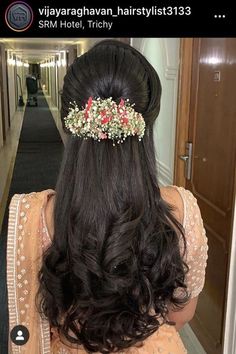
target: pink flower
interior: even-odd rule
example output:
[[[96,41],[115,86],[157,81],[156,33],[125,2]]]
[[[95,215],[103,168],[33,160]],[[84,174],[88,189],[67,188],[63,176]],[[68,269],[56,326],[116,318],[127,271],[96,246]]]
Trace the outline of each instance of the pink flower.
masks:
[[[106,110],[102,110],[100,113],[102,117],[106,116]]]
[[[127,117],[123,117],[121,120],[122,124],[127,124],[129,121]]]
[[[111,119],[111,117],[106,117],[102,119],[101,123],[104,124],[108,123]]]
[[[107,134],[105,133],[100,133],[99,136],[100,139],[107,139]]]
[[[87,109],[89,110],[92,104],[92,100],[93,100],[91,96],[90,96],[87,103]]]
[[[120,107],[123,107],[125,102],[124,101],[122,98],[119,104]]]
[[[91,96],[90,96],[88,100],[87,105],[85,112],[85,118],[88,119],[88,113],[90,109],[92,104],[92,100],[93,100]]]

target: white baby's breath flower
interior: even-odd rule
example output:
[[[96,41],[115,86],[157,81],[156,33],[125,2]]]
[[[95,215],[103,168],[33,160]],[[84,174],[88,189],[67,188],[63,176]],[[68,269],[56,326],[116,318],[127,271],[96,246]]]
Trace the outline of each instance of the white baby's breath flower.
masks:
[[[66,127],[75,135],[84,139],[91,138],[98,141],[109,139],[113,140],[113,146],[116,143],[122,143],[129,136],[133,136],[137,135],[140,141],[144,135],[145,129],[145,122],[142,115],[133,109],[134,104],[130,104],[128,99],[126,100],[121,100],[119,104],[112,100],[112,98],[104,99],[99,98],[93,99],[90,97],[84,109],[79,109],[79,108],[74,101],[73,108],[70,106],[68,115],[64,118]]]

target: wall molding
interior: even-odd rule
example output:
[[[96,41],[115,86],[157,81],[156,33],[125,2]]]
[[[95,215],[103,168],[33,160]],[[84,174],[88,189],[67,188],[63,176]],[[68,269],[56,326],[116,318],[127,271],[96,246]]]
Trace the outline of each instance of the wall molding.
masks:
[[[162,186],[171,185],[173,184],[173,177],[172,172],[169,166],[168,166],[157,158],[156,160],[158,172],[158,181]]]
[[[140,51],[143,55],[144,53],[144,52],[147,41],[148,38],[143,38],[140,45]]]
[[[165,69],[165,78],[168,80],[177,80],[178,74],[178,67],[168,66],[166,66]]]

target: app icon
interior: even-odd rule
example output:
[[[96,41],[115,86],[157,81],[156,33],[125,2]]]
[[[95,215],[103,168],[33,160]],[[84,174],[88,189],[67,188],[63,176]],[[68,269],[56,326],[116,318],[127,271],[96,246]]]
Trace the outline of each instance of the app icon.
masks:
[[[33,21],[33,11],[31,7],[26,3],[22,1],[18,1],[11,4],[10,4],[6,10],[5,15],[5,20],[8,27],[15,31],[19,32],[27,30],[31,25]]]

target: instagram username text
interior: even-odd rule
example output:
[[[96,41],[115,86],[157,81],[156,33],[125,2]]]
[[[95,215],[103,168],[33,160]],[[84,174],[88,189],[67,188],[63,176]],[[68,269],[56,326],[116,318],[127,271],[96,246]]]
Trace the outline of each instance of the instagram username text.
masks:
[[[64,16],[75,16],[79,18],[87,16],[107,16],[111,17],[128,16],[143,16],[147,18],[153,16],[191,16],[192,11],[190,6],[172,6],[160,7],[156,6],[146,7],[138,7],[138,8],[131,6],[125,8],[118,6],[115,9],[111,8],[89,8],[85,6],[78,8],[56,8],[48,6],[43,7],[38,9],[39,15],[47,18],[51,17],[58,18]]]

